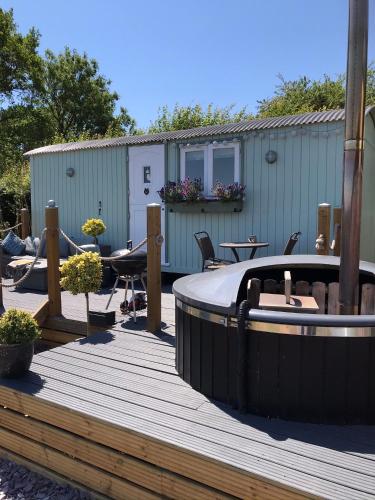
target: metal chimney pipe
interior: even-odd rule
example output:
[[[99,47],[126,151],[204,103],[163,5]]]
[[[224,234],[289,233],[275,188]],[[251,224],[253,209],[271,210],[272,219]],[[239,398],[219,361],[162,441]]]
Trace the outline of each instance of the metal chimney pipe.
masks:
[[[360,235],[362,195],[362,181],[364,142],[364,130],[365,102],[367,71],[368,21],[368,0],[349,0],[349,19],[348,42],[346,88],[344,153],[343,186],[342,202],[343,206],[342,217],[341,255],[339,296],[340,308],[340,314],[358,314],[358,290]]]

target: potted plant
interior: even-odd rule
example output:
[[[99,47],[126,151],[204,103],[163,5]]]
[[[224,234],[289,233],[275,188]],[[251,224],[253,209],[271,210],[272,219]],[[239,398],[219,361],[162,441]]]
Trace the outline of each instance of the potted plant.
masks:
[[[60,267],[61,277],[60,283],[63,288],[69,291],[74,295],[82,293],[85,295],[86,302],[87,324],[87,336],[90,336],[89,303],[89,293],[95,293],[100,289],[102,280],[102,264],[99,254],[92,252],[86,252],[81,254],[72,256]]]
[[[37,323],[30,313],[15,309],[8,309],[0,319],[0,377],[17,377],[22,375],[29,370],[34,352],[34,342],[40,335],[40,331]]]
[[[98,219],[90,218],[92,219],[87,219],[85,223],[82,225],[81,229],[82,231],[85,235],[93,237],[93,241],[95,245],[98,245],[98,239],[97,237],[102,234],[106,231],[106,227],[102,219]]]

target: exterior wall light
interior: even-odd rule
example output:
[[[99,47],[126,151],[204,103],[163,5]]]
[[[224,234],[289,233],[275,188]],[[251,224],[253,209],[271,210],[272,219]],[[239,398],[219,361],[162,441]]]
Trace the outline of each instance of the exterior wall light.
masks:
[[[75,169],[72,167],[70,167],[66,169],[66,175],[69,177],[73,177],[75,174]]]
[[[277,152],[273,151],[274,150],[269,150],[265,155],[265,159],[268,164],[272,164],[276,162],[277,158]]]

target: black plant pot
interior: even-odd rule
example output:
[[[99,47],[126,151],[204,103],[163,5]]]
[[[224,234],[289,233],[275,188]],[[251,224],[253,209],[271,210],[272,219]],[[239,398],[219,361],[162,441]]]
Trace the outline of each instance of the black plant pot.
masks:
[[[0,344],[0,377],[9,378],[13,378],[21,376],[29,370],[32,360],[34,352],[34,341],[22,344],[13,344],[9,345],[5,344]]]

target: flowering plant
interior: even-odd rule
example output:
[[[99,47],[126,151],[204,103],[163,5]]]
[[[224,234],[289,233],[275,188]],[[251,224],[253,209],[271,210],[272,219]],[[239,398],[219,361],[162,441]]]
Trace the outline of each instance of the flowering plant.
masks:
[[[180,183],[183,197],[185,201],[191,202],[203,200],[205,198],[202,194],[203,188],[202,183],[200,178],[195,178],[194,180],[190,180],[188,176],[187,178]]]
[[[87,335],[90,335],[89,322],[89,292],[93,293],[99,290],[101,286],[102,276],[102,266],[99,254],[92,252],[84,252],[84,253],[72,256],[60,267],[61,277],[60,283],[63,288],[69,291],[74,295],[81,293],[85,294],[86,301],[87,323]]]
[[[159,195],[163,202],[168,203],[170,203],[184,201],[181,188],[180,183],[172,182],[173,181],[168,181],[158,192]]]
[[[187,178],[182,181],[178,182],[174,182],[168,181],[158,192],[159,195],[163,202],[167,203],[186,202],[194,202],[204,200],[204,196],[202,194],[203,188],[202,183],[200,178],[195,178],[194,180],[190,180],[188,176]]]
[[[226,185],[218,181],[217,181],[215,185],[212,190],[213,194],[217,198],[222,201],[238,201],[243,199],[244,193],[246,186],[240,184],[236,182],[228,185]]]
[[[98,236],[104,233],[106,229],[106,227],[102,219],[97,219],[91,218],[93,219],[87,219],[85,223],[82,225],[81,229],[84,234],[88,236],[92,236],[94,239],[94,243],[97,244],[97,236]]]

